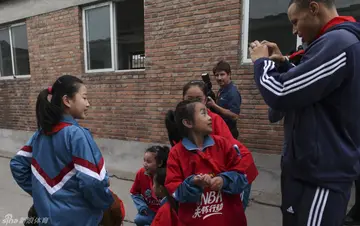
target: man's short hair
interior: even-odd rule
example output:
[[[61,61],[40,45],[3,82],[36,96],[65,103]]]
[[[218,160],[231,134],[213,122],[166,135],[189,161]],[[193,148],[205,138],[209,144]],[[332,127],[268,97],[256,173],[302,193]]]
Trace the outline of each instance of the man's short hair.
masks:
[[[225,71],[227,74],[231,74],[231,69],[230,64],[225,61],[221,60],[223,61],[218,62],[214,68],[213,67],[213,72],[214,76],[217,72]]]
[[[309,7],[310,3],[313,2],[323,3],[329,8],[331,8],[335,6],[335,0],[291,0],[289,4],[289,6],[294,3],[298,5],[301,8],[305,8]]]

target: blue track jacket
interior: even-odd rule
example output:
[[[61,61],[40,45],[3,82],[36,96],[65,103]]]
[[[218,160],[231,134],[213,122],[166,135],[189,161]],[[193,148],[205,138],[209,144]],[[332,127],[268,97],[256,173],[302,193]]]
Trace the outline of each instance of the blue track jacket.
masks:
[[[330,28],[320,37],[308,46],[300,64],[296,67],[289,63],[286,70],[282,71],[275,67],[275,63],[267,58],[258,59],[254,65],[255,82],[262,96],[269,107],[275,110],[286,113],[285,130],[285,143],[282,170],[293,177],[314,185],[339,191],[346,191],[351,188],[351,183],[359,176],[360,170],[360,44],[360,23],[346,22]]]
[[[13,177],[21,188],[33,197],[34,205],[39,218],[44,219],[48,219],[47,224],[41,224],[39,225],[66,226],[72,226],[76,225],[89,226],[97,226],[102,219],[104,210],[110,207],[114,200],[109,190],[109,185],[108,176],[105,167],[104,160],[97,146],[88,130],[79,126],[77,122],[70,116],[65,116],[61,123],[55,127],[51,135],[46,135],[39,131],[35,133],[24,147],[10,160],[10,166]]]

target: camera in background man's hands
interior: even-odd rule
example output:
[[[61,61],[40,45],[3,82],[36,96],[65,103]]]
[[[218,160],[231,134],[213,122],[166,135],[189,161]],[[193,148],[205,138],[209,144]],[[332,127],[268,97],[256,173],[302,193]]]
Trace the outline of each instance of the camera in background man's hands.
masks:
[[[214,101],[216,99],[216,95],[215,94],[212,90],[212,84],[210,78],[209,73],[203,73],[202,75],[202,79],[206,86],[207,93],[206,94],[207,97],[211,97]]]

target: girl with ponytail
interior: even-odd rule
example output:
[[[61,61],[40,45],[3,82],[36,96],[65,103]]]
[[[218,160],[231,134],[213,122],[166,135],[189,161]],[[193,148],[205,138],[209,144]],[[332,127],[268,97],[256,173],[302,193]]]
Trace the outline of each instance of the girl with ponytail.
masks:
[[[242,201],[245,209],[247,207],[249,200],[251,188],[251,183],[254,181],[258,174],[258,171],[255,165],[254,160],[250,151],[240,142],[233,137],[227,125],[224,120],[220,116],[213,112],[207,109],[207,114],[211,117],[212,121],[212,130],[211,135],[216,135],[224,137],[236,144],[236,148],[239,156],[242,160],[242,166],[247,175],[249,181],[249,185],[245,189],[241,196]],[[206,106],[207,100],[206,96],[207,92],[205,83],[200,80],[191,81],[184,85],[183,90],[183,100],[196,100]],[[168,134],[169,140],[172,146],[174,146],[181,141],[181,134],[175,122],[175,115],[174,111],[170,110],[166,113],[165,123]]]
[[[119,206],[115,196],[109,189],[109,179],[102,155],[89,130],[80,126],[75,119],[85,119],[90,105],[88,100],[86,87],[79,78],[69,75],[64,75],[57,79],[51,88],[45,89],[39,93],[36,104],[36,114],[38,129],[21,150],[10,160],[10,167],[14,179],[23,190],[32,196],[34,205],[29,214],[37,217],[37,223],[52,225],[79,225],[90,226],[99,225],[104,211],[113,209]],[[121,222],[121,214],[117,214]]]

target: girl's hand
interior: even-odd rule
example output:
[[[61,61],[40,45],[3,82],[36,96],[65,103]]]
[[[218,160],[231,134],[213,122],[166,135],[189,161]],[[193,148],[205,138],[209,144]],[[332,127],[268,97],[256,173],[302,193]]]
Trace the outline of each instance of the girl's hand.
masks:
[[[205,188],[210,186],[211,182],[211,176],[210,176],[207,174],[199,174],[195,176],[193,180],[194,180],[193,183],[198,186],[204,189]]]
[[[204,188],[205,187],[210,187],[211,185],[211,181],[212,179],[210,175],[206,174],[204,175],[202,175],[202,180]]]
[[[214,191],[221,191],[222,188],[224,183],[223,178],[219,176],[215,177],[211,179],[210,189]]]
[[[202,175],[195,175],[193,179],[194,186],[195,185],[199,187],[202,187],[203,184],[202,179]]]
[[[144,210],[140,213],[143,215],[148,216],[148,214],[146,210]]]

